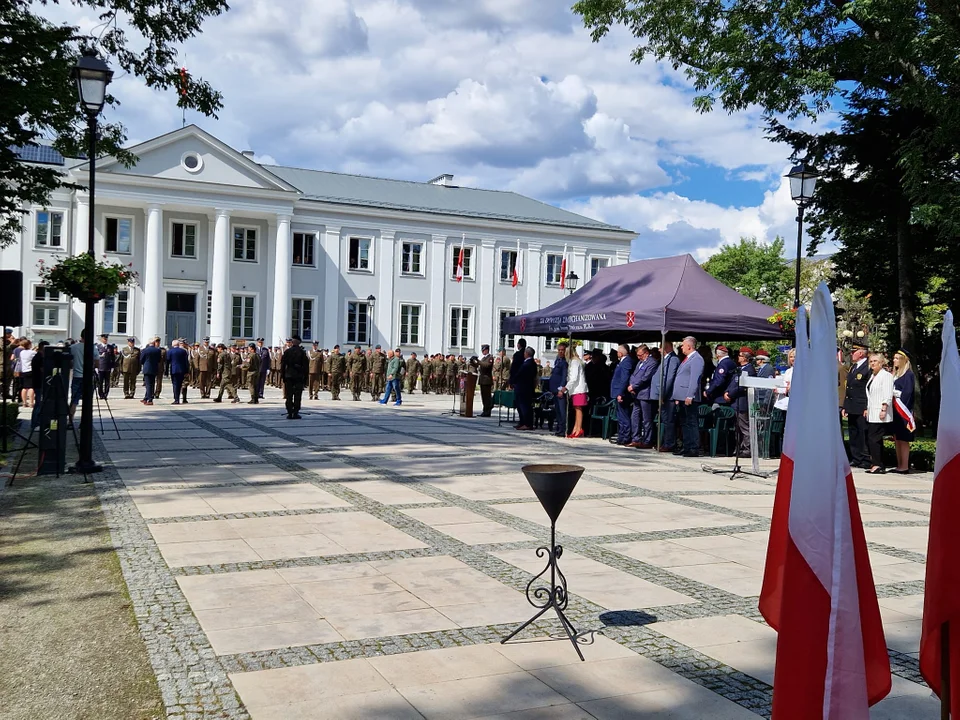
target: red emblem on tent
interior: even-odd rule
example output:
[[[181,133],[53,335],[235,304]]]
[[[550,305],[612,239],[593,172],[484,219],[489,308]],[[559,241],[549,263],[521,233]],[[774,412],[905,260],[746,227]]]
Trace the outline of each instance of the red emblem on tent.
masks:
[[[632,328],[635,323],[635,311],[628,311],[626,314],[626,324],[628,328]]]
[[[525,331],[526,323],[526,318],[521,318],[520,323],[520,331],[523,332]]]

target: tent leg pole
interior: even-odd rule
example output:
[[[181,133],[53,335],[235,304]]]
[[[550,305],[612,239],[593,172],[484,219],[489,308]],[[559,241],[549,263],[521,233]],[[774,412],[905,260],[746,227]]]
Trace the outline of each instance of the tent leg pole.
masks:
[[[666,333],[664,329],[661,334],[661,342],[660,346],[661,354],[661,361],[659,369],[659,399],[657,421],[657,431],[656,446],[658,453],[661,447],[662,425],[662,410],[664,405],[663,390],[663,364],[665,359],[664,350],[666,339]]]

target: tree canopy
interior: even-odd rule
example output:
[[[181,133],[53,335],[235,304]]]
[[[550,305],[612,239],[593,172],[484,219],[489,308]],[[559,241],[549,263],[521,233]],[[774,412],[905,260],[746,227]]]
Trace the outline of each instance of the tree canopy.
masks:
[[[60,0],[44,0],[41,5],[23,0],[7,0],[0,4],[0,209],[0,248],[14,242],[20,232],[23,207],[29,204],[46,204],[51,192],[62,185],[63,177],[59,168],[20,163],[16,148],[47,141],[68,158],[85,156],[85,117],[79,108],[75,85],[69,74],[83,48],[94,48],[112,69],[139,77],[151,89],[175,89],[177,105],[212,116],[222,107],[222,97],[206,80],[189,76],[183,77],[177,59],[177,45],[200,32],[203,21],[229,9],[225,0],[186,0],[180,3],[163,0],[70,0],[75,5],[86,6],[100,14],[96,34],[83,35],[77,27],[53,23],[42,16],[43,8]],[[121,124],[101,122],[99,150],[131,163],[134,158],[121,148],[127,136]],[[106,107],[118,107],[121,100],[108,94]]]
[[[793,275],[783,256],[784,241],[778,236],[772,243],[764,243],[752,238],[741,238],[738,244],[725,245],[718,253],[710,257],[701,267],[723,283],[745,296],[779,309],[792,297]]]

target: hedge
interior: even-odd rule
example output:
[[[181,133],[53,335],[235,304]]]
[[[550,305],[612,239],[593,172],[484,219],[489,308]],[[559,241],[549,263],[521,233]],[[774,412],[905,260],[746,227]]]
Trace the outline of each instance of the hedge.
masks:
[[[932,472],[935,467],[936,441],[932,439],[920,439],[912,442],[910,446],[910,464],[915,470],[925,472]],[[895,446],[893,440],[884,440],[883,459],[886,466],[896,466],[897,461]]]

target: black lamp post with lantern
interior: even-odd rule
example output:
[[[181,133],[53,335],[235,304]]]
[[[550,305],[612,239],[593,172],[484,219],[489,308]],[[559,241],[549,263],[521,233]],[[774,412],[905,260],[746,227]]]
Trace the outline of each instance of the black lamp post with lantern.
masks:
[[[803,163],[791,169],[790,173],[786,175],[790,182],[791,197],[798,204],[798,214],[797,218],[798,228],[794,302],[794,311],[800,306],[800,287],[801,265],[803,222],[805,209],[811,202],[819,175],[815,169]]]
[[[95,256],[94,242],[95,224],[95,168],[98,127],[98,117],[105,103],[107,85],[111,82],[113,73],[93,49],[86,49],[71,72],[71,78],[76,82],[80,104],[87,117],[88,129],[89,207],[87,252],[91,257]],[[92,448],[93,420],[92,416],[93,394],[93,356],[95,299],[86,297],[85,304],[82,393],[79,458],[74,468],[77,473],[88,474],[101,471],[102,467],[93,461]]]
[[[574,271],[570,270],[565,277],[565,289],[571,294],[577,289],[579,281],[579,277]]]
[[[372,336],[375,328],[374,321],[374,310],[376,303],[376,298],[372,293],[366,298],[368,306],[368,317],[369,327],[367,335],[368,341],[368,348],[370,348],[372,344]]]

